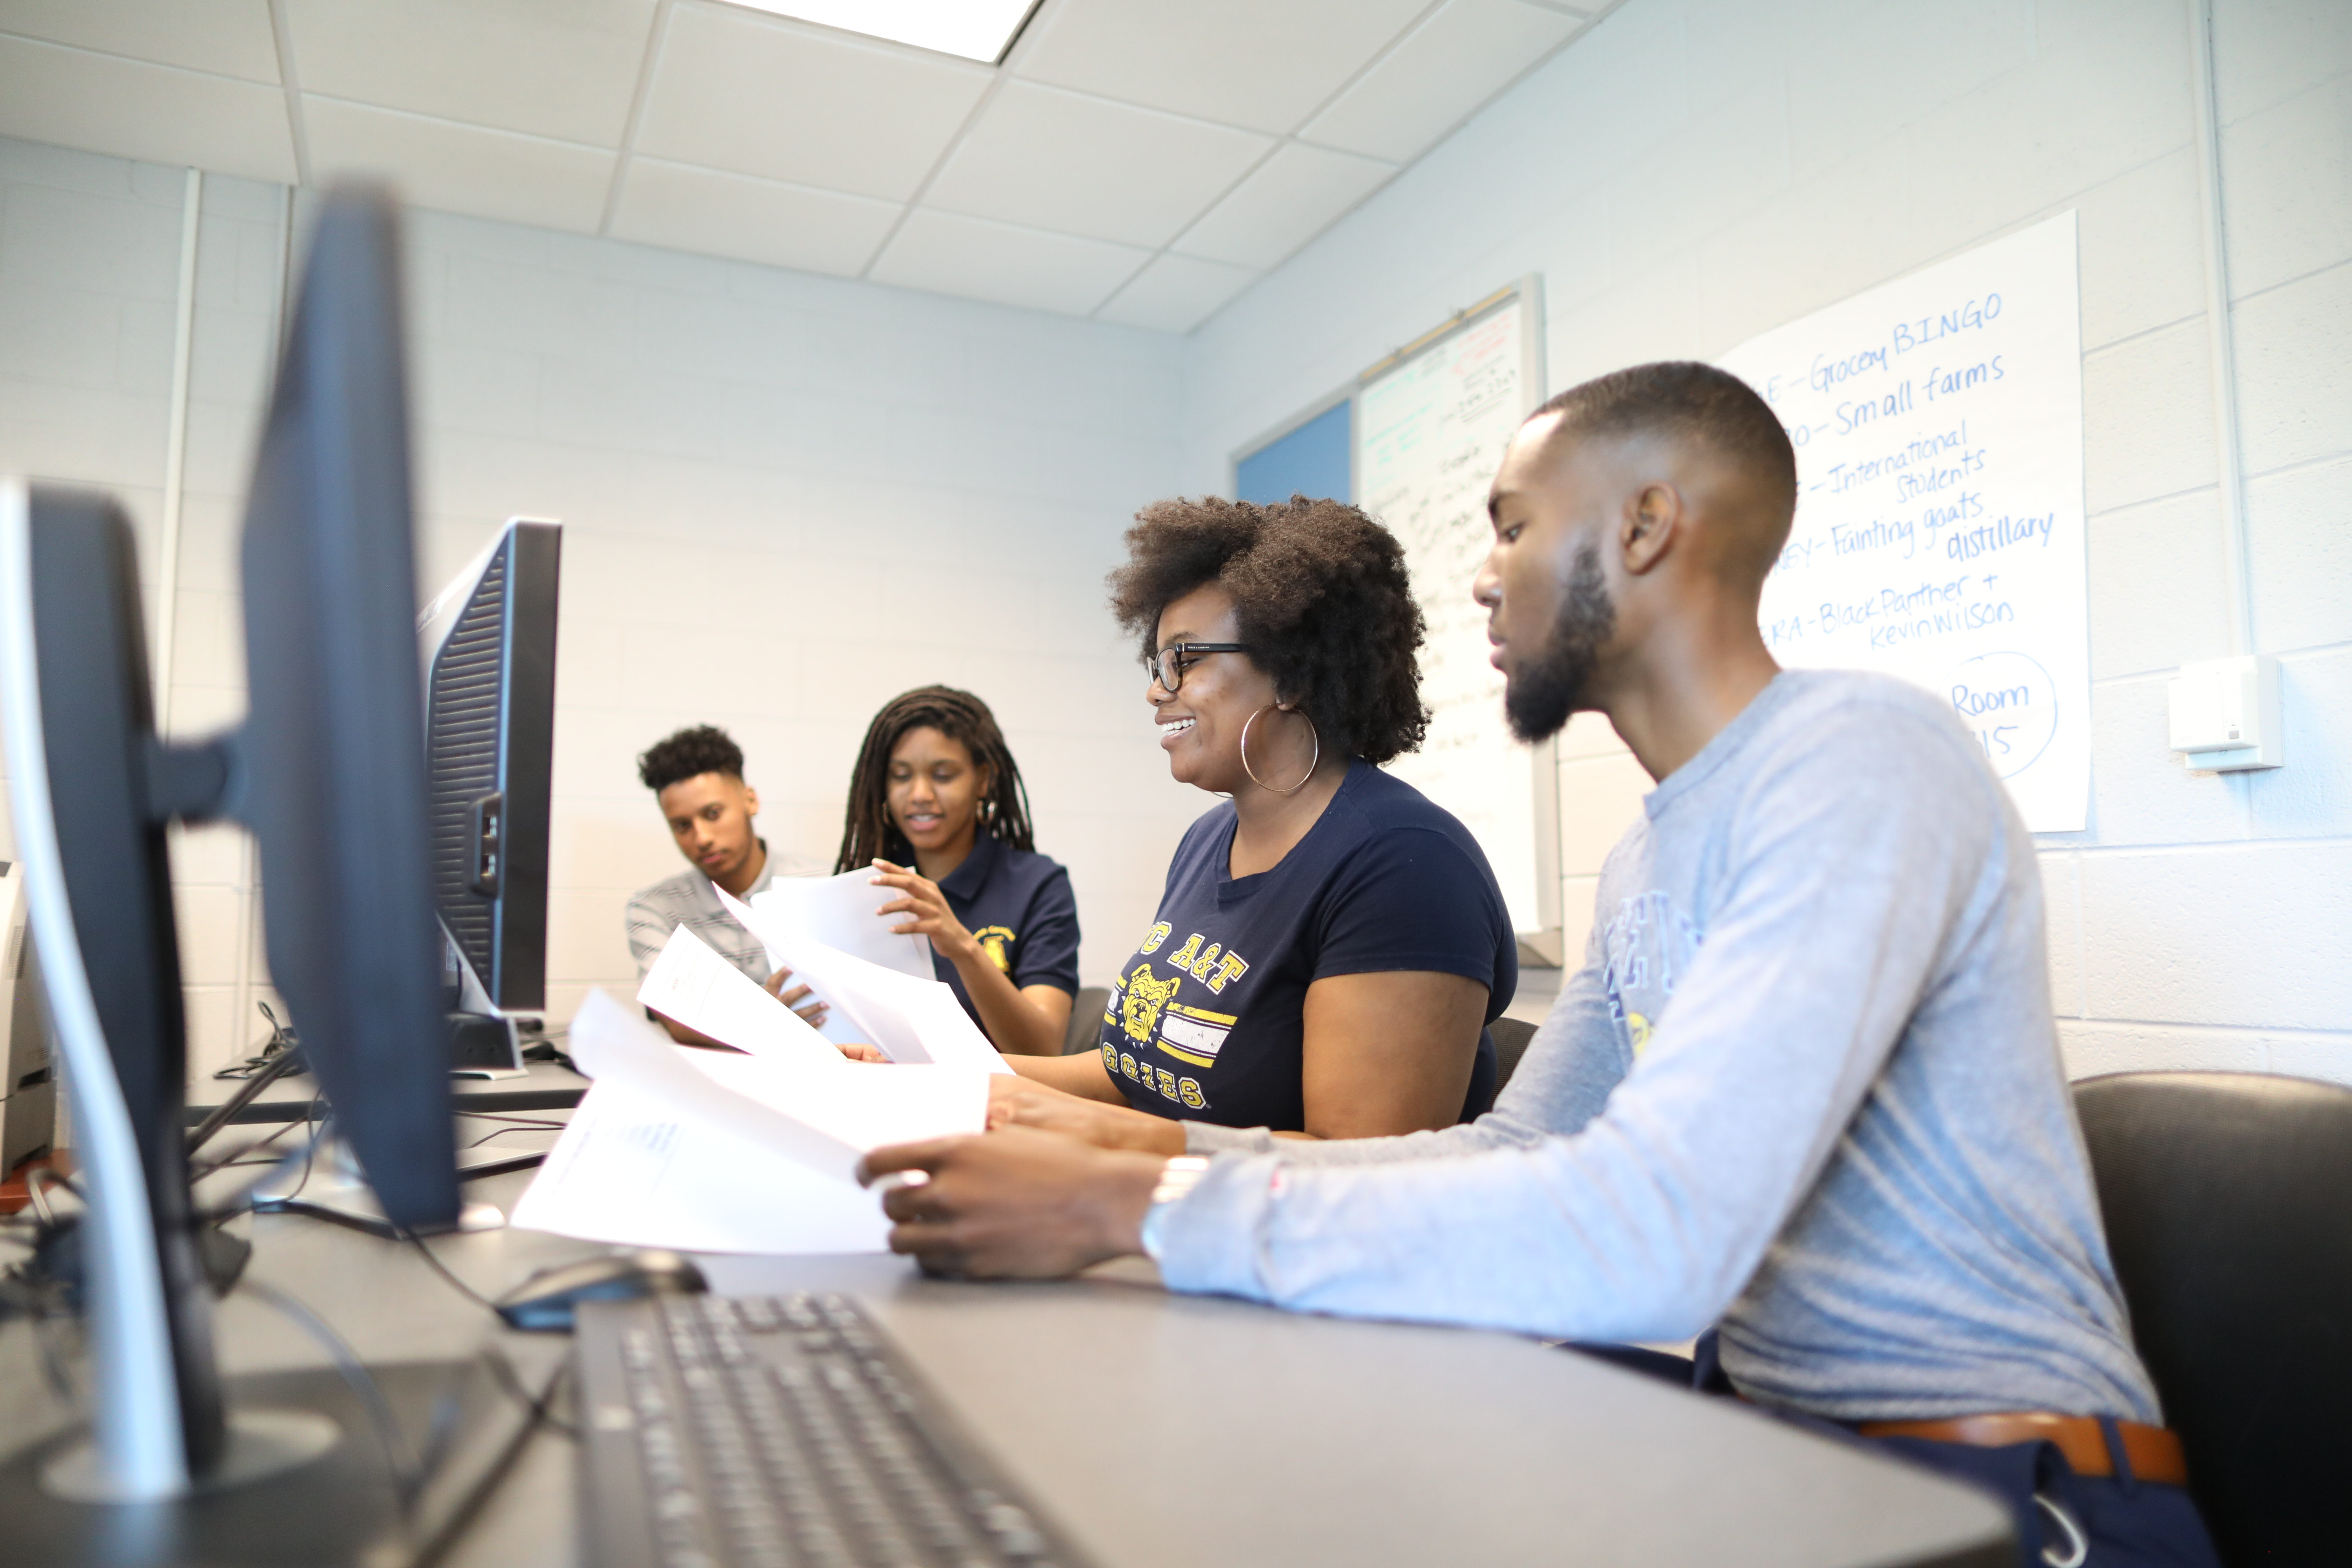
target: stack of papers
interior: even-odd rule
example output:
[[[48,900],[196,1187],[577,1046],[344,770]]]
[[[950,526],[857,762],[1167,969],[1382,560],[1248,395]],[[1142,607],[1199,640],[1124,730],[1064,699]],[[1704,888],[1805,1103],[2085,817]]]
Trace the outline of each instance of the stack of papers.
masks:
[[[793,984],[803,984],[831,1008],[824,1034],[828,1038],[873,1044],[895,1063],[950,1065],[1003,1073],[1012,1071],[944,982],[913,976],[824,944],[786,926],[775,911],[750,907],[718,889],[722,904],[768,949],[772,963],[793,971]],[[698,1029],[699,1026],[650,1001],[667,1016]]]
[[[987,1105],[987,1074],[965,1066],[878,1067],[849,1062],[793,1019],[823,1053],[785,1043],[741,1056],[677,1047],[657,1027],[600,990],[585,1001],[570,1027],[570,1055],[594,1082],[512,1215],[512,1225],[601,1241],[711,1252],[822,1253],[884,1251],[889,1226],[876,1194],[856,1185],[854,1167],[864,1152],[882,1145],[983,1130]],[[789,1017],[790,1012],[762,994],[767,1008]]]
[[[844,1061],[832,1042],[698,937],[687,925],[677,926],[637,993],[640,1004],[705,1036],[759,1057],[821,1062]]]

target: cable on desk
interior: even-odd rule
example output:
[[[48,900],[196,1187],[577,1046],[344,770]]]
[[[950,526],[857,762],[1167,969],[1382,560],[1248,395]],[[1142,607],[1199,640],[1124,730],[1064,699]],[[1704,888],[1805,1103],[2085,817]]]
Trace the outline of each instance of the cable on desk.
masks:
[[[409,1453],[394,1416],[378,1384],[346,1342],[311,1308],[276,1288],[247,1278],[241,1281],[241,1288],[260,1299],[307,1332],[328,1352],[337,1371],[360,1402],[375,1431],[394,1481],[404,1516],[411,1510],[425,1479],[423,1464]]]
[[[205,1142],[278,1078],[297,1069],[304,1060],[299,1048],[284,1048],[245,1079],[238,1089],[213,1111],[188,1134],[185,1146],[190,1153]]]
[[[256,1005],[271,1027],[271,1033],[256,1054],[215,1072],[212,1076],[217,1080],[248,1079],[281,1057],[299,1049],[299,1037],[289,1023],[280,1021],[266,1001],[259,1001]]]
[[[581,1434],[576,1426],[553,1414],[547,1400],[533,1396],[521,1384],[512,1367],[493,1346],[482,1352],[482,1358],[503,1391],[519,1402],[538,1421],[577,1441]],[[442,1279],[467,1299],[492,1314],[504,1326],[496,1303],[457,1277],[415,1232],[404,1228],[398,1231],[400,1237],[415,1246]],[[550,1397],[558,1383],[550,1383]]]
[[[562,1131],[563,1123],[519,1118],[499,1118],[510,1124],[499,1127],[461,1145],[465,1150],[477,1148],[495,1138],[514,1131]]]
[[[313,1096],[301,1125],[310,1133],[299,1149],[287,1151],[281,1157],[261,1163],[246,1159],[256,1149],[265,1147],[295,1125],[289,1121],[258,1142],[190,1173],[191,1191],[196,1184],[223,1170],[261,1164],[268,1167],[215,1206],[198,1215],[201,1223],[218,1224],[247,1211],[252,1194],[269,1182],[298,1155],[303,1159],[302,1175],[288,1196],[297,1195],[307,1184],[318,1145],[331,1132],[331,1117],[320,1121],[315,1119],[323,1097]]]

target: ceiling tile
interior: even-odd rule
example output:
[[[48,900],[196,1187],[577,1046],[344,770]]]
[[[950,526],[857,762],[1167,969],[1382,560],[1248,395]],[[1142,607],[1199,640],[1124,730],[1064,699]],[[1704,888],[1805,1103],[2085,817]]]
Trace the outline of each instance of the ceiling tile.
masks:
[[[1395,165],[1294,142],[1286,145],[1177,240],[1174,247],[1188,255],[1261,268],[1276,266],[1395,174]]]
[[[653,0],[287,0],[296,74],[304,91],[510,131],[617,149],[638,80],[655,7]]]
[[[660,158],[903,202],[913,195],[995,74],[991,69],[883,45],[866,45],[739,9],[681,3],[672,14],[635,150]]]
[[[257,180],[291,184],[297,173],[282,89],[0,36],[0,133],[122,157],[185,165]]]
[[[1021,82],[1010,82],[987,106],[923,197],[927,206],[1094,237],[1156,247],[1167,242],[1274,145],[1267,137]]]
[[[1014,52],[1017,75],[1121,100],[1268,132],[1290,132],[1423,11],[1427,0],[1062,0],[1032,26],[1037,36]]]
[[[1164,255],[1155,261],[1096,313],[1098,320],[1176,332],[1189,332],[1262,274],[1253,269],[1174,255]]]
[[[1508,0],[1453,0],[1299,133],[1310,141],[1402,163],[1414,158],[1547,52],[1590,24],[1581,16]]]
[[[165,64],[273,84],[280,80],[268,0],[0,0],[0,31]]]
[[[341,172],[388,176],[400,201],[418,207],[589,234],[598,227],[616,154],[603,150],[414,115],[305,94],[303,107],[314,183],[322,184]]]
[[[918,208],[868,271],[871,280],[1079,316],[1090,313],[1150,258],[1146,250]]]
[[[864,268],[901,210],[899,205],[642,157],[633,158],[609,233],[623,239],[841,276],[855,276]]]

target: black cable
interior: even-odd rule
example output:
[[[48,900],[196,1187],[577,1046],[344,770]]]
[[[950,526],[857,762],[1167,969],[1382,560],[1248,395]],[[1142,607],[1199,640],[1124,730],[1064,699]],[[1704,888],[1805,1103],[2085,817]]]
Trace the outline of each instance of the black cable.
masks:
[[[375,1430],[388,1467],[392,1471],[404,1515],[411,1510],[425,1479],[418,1462],[409,1452],[394,1416],[379,1385],[346,1342],[318,1314],[302,1302],[272,1286],[247,1278],[240,1282],[243,1289],[259,1298],[308,1333],[327,1351],[337,1370],[359,1401]]]
[[[310,1120],[307,1115],[300,1121],[291,1119],[278,1124],[270,1133],[252,1143],[245,1145],[235,1152],[213,1163],[192,1170],[190,1180],[192,1184],[201,1181],[216,1171],[239,1163],[251,1163],[249,1157],[259,1150],[264,1149],[298,1125],[310,1126]],[[289,1151],[286,1158],[299,1151]]]
[[[287,1049],[279,1052],[251,1076],[246,1079],[236,1092],[214,1110],[188,1134],[186,1147],[190,1153],[202,1145],[277,1079],[298,1068],[303,1059],[299,1050]]]
[[[492,1348],[482,1355],[502,1390],[519,1402],[535,1419],[576,1440],[581,1436],[578,1427],[554,1415],[544,1400],[533,1396],[522,1385],[505,1358]],[[462,1295],[505,1323],[496,1303],[457,1276],[415,1232],[402,1227],[397,1233],[401,1238],[414,1245],[442,1279]],[[551,1384],[551,1395],[555,1385]]]
[[[534,1121],[512,1118],[510,1124],[497,1128],[461,1145],[465,1149],[477,1148],[495,1138],[510,1132],[541,1131],[562,1131],[565,1124],[552,1121]]]
[[[215,1071],[212,1076],[216,1080],[234,1080],[248,1079],[284,1054],[299,1050],[299,1036],[289,1024],[279,1020],[265,1000],[256,1005],[271,1026],[271,1033],[256,1054]]]

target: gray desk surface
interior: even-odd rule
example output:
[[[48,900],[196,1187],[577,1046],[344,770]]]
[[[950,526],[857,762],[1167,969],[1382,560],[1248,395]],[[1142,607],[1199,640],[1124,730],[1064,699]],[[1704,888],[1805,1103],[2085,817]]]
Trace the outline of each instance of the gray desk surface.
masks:
[[[1973,1493],[1797,1431],[1728,1401],[1706,1399],[1509,1335],[1292,1316],[1234,1301],[1169,1295],[1144,1264],[1118,1265],[1071,1282],[1011,1286],[929,1281],[895,1257],[706,1259],[714,1289],[737,1294],[837,1288],[863,1298],[971,1428],[1102,1567],[1567,1562],[1605,1565],[2006,1563],[2001,1511]],[[310,1305],[372,1362],[462,1357],[498,1335],[527,1358],[558,1355],[568,1341],[506,1333],[404,1247],[299,1215],[256,1216],[252,1274]],[[547,1429],[532,1439],[447,1557],[451,1568],[534,1568],[578,1562],[571,1440]],[[602,1249],[560,1237],[508,1230],[435,1238],[436,1253],[477,1289],[492,1295],[539,1267]],[[236,1372],[320,1363],[318,1351],[252,1297],[224,1301],[217,1325],[224,1363]],[[19,1353],[0,1358],[0,1409],[43,1403]],[[529,1178],[520,1173],[470,1184],[468,1194],[509,1206]]]

